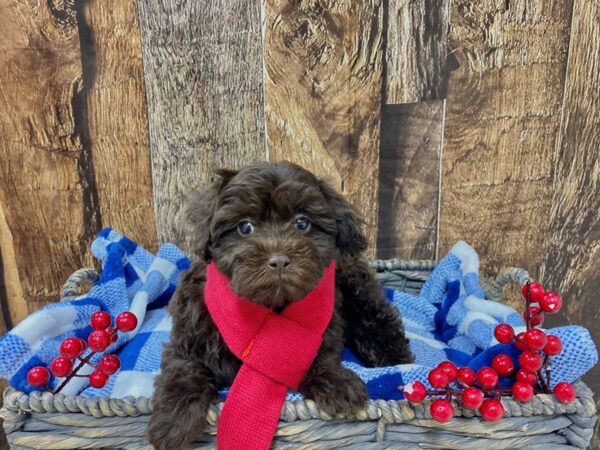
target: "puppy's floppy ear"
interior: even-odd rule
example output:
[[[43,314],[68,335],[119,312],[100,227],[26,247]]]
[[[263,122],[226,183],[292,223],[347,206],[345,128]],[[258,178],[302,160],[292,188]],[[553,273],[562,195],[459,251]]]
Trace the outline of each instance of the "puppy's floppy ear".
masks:
[[[219,195],[223,189],[238,172],[238,171],[227,169],[220,169],[216,171],[217,179],[206,189],[202,191],[197,191],[192,194],[186,206],[186,214],[192,230],[193,236],[193,244],[194,252],[202,259],[206,261],[210,261],[211,257],[208,247],[211,241],[211,224],[213,216],[218,206]]]
[[[335,215],[337,232],[336,237],[336,245],[342,254],[357,256],[368,248],[368,240],[360,228],[364,222],[360,217],[356,208],[337,192],[324,180],[320,178],[319,186],[324,196],[330,204]]]

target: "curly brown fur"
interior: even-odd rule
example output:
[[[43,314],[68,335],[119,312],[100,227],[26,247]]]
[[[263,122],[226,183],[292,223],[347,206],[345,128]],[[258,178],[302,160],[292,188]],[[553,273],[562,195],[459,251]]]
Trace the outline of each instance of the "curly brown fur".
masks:
[[[189,208],[199,260],[183,275],[180,285],[169,306],[173,321],[171,340],[165,347],[161,364],[162,372],[155,381],[154,408],[148,430],[148,440],[159,450],[182,449],[205,429],[208,406],[216,400],[218,391],[232,383],[242,363],[228,350],[203,301],[206,262],[214,261],[222,272],[230,278],[233,290],[239,295],[278,311],[290,303],[303,297],[316,285],[330,260],[336,261],[336,294],[334,315],[324,335],[320,350],[300,389],[305,396],[315,400],[321,408],[331,414],[354,414],[367,400],[366,388],[357,375],[341,366],[341,349],[347,344],[366,364],[377,366],[412,362],[412,357],[397,312],[386,300],[372,273],[360,258],[367,245],[356,209],[325,182],[298,166],[288,163],[261,163],[236,171],[222,171],[219,179],[207,190],[195,196]],[[290,265],[274,270],[268,265],[271,255],[286,255]],[[238,229],[241,220],[254,224],[254,232],[244,236]],[[297,229],[298,215],[309,218],[311,225],[307,232]]]

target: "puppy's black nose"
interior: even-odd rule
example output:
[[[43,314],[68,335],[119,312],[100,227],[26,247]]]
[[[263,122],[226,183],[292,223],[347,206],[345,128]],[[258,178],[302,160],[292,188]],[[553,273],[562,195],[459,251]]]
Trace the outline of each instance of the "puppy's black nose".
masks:
[[[290,263],[290,259],[288,256],[282,255],[275,255],[270,257],[268,261],[268,266],[273,270],[278,270],[280,271],[288,267]]]

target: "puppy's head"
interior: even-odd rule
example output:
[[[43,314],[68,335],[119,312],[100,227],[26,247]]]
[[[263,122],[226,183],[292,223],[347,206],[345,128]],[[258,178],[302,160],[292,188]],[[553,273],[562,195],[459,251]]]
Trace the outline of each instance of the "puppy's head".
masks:
[[[357,255],[366,248],[367,242],[359,227],[359,219],[353,206],[327,184],[299,166],[289,163],[260,163],[235,171],[223,170],[210,188],[192,198],[188,208],[188,214],[194,227],[197,254],[207,261],[214,261],[222,272],[231,279],[232,288],[239,295],[273,309],[284,307],[291,302],[302,298],[315,287],[330,261],[342,255]]]

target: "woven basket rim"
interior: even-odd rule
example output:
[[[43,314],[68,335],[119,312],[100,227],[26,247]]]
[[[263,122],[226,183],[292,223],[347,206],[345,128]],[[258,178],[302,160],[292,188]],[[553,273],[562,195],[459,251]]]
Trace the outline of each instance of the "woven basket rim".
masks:
[[[124,417],[134,417],[142,415],[150,415],[152,411],[152,399],[144,396],[137,397],[129,396],[121,399],[104,397],[85,397],[78,395],[55,394],[37,391],[27,394],[9,386],[4,391],[3,396],[4,404],[0,413],[1,418],[3,410],[21,414],[42,413],[63,413],[84,414],[98,418],[119,416]],[[280,418],[283,422],[290,422],[315,419],[328,421],[341,419],[363,421],[384,419],[388,423],[401,423],[415,419],[431,419],[428,406],[433,399],[428,398],[422,404],[414,405],[406,400],[368,400],[363,410],[352,416],[339,416],[333,417],[321,410],[313,400],[299,400],[285,401]],[[561,403],[552,394],[536,394],[528,403],[521,403],[510,397],[500,398],[505,410],[505,417],[518,417],[522,416],[574,414],[584,417],[592,417],[597,413],[592,390],[583,381],[578,380],[574,384],[577,393],[575,401],[568,403]],[[220,400],[212,405],[209,412],[209,423],[216,424],[225,401]],[[455,408],[455,417],[471,418],[480,415],[474,411],[461,407],[453,401]]]

